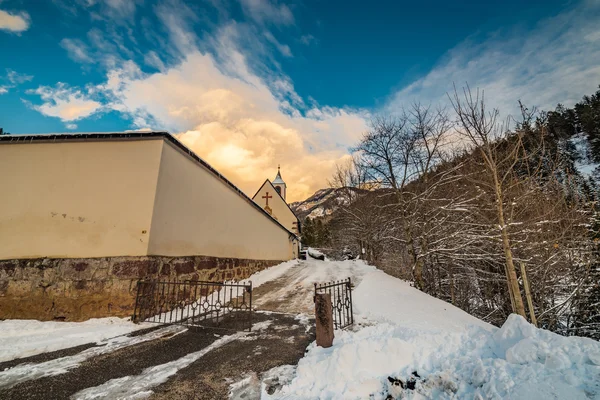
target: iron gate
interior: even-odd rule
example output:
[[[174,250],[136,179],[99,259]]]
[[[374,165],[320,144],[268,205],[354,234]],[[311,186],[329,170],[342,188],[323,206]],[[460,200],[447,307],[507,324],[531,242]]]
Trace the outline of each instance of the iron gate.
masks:
[[[238,330],[250,330],[252,326],[252,283],[228,283],[201,281],[167,281],[146,280],[138,282],[136,300],[133,318],[133,322],[147,322],[167,324],[178,324]]]
[[[346,280],[317,284],[319,283],[314,283],[315,289],[315,295],[323,293],[330,294],[332,302],[334,325],[334,329],[343,329],[353,324],[352,293],[352,286],[351,279],[347,278]]]

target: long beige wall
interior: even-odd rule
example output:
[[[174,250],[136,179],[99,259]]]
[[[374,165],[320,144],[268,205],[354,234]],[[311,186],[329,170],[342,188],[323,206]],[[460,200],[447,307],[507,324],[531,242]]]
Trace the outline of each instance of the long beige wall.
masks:
[[[205,168],[176,148],[169,142],[164,142],[152,223],[149,251],[150,255],[170,255],[175,256],[198,255],[264,260],[286,260],[293,257],[293,247],[289,239],[289,234],[229,187]]]
[[[0,259],[48,257],[93,257],[146,255],[148,246],[153,203],[163,139],[138,141],[102,141],[38,143],[0,143]]]
[[[297,218],[289,208],[285,202],[276,192],[274,187],[266,181],[254,197],[254,201],[262,207],[264,208],[266,204],[266,199],[262,196],[265,196],[267,191],[272,198],[269,198],[269,206],[272,210],[272,215],[285,227],[292,232],[296,232],[294,222],[297,222]]]

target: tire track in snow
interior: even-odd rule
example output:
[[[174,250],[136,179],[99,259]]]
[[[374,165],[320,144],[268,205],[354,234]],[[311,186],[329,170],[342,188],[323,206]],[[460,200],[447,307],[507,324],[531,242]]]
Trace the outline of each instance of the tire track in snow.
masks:
[[[178,359],[162,364],[150,367],[143,370],[141,374],[122,377],[110,380],[98,386],[85,389],[78,392],[71,396],[71,400],[112,399],[140,399],[148,397],[153,394],[151,389],[165,382],[179,371],[193,363],[212,351],[236,340],[245,339],[250,334],[247,332],[239,332],[234,334],[222,337],[201,350],[188,354]],[[253,324],[252,332],[263,330],[267,328],[271,325],[272,321],[269,320]],[[247,340],[254,340],[251,336]]]
[[[354,261],[321,261],[308,259],[293,266],[282,276],[272,281],[264,283],[253,291],[253,303],[258,309],[272,311],[300,314],[312,314],[314,310],[313,296],[315,281],[320,283],[344,279],[350,277],[357,286],[366,272],[365,265]]]
[[[187,328],[174,325],[152,331],[146,334],[131,337],[125,336],[120,336],[106,340],[106,345],[87,349],[75,355],[63,357],[39,363],[24,363],[0,372],[0,389],[8,389],[16,385],[27,381],[64,374],[77,367],[83,362],[93,357],[109,354],[126,347],[168,336],[169,337],[185,332]]]

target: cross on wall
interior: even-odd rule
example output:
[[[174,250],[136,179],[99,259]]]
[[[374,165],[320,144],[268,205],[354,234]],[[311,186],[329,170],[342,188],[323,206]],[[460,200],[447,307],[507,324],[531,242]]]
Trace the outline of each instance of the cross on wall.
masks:
[[[268,193],[267,191],[265,196],[262,196],[262,198],[266,199],[266,206],[268,206],[268,202],[270,198],[273,198],[273,196],[269,196],[269,191]]]

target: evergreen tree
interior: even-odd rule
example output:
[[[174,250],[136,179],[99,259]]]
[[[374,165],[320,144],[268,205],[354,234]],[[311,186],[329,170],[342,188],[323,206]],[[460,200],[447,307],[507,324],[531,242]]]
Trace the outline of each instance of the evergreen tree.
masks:
[[[311,247],[315,246],[315,227],[311,218],[307,216],[302,227],[302,243],[307,246]]]

